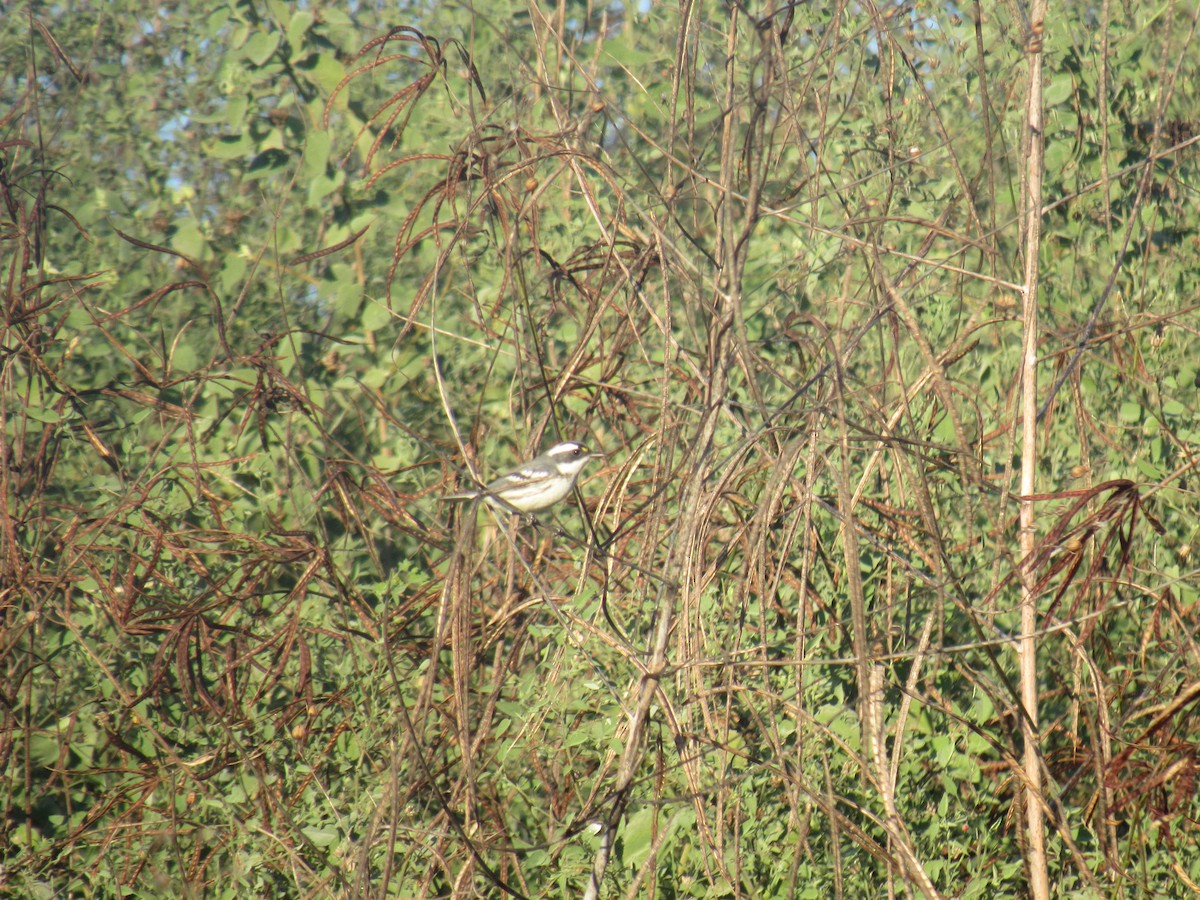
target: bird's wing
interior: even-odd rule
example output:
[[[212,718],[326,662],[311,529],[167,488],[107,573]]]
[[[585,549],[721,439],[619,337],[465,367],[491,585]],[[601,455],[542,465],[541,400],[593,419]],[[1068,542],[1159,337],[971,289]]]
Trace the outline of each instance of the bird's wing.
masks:
[[[526,467],[518,467],[489,483],[486,488],[487,492],[494,494],[509,488],[526,486],[546,481],[552,477],[552,473],[545,470]]]

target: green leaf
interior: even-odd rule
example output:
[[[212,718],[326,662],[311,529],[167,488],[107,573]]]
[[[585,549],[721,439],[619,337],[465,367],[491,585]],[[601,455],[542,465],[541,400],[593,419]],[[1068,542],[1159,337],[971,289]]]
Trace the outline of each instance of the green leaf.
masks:
[[[63,417],[60,413],[53,409],[38,407],[26,407],[23,412],[29,418],[45,424],[57,424],[62,421]]]
[[[1045,88],[1043,94],[1043,100],[1045,108],[1052,108],[1072,97],[1074,93],[1074,80],[1070,73],[1057,73]]]
[[[310,48],[305,39],[315,20],[313,13],[307,10],[299,10],[294,13],[288,23],[287,32],[287,40],[290,47],[294,48]],[[292,61],[297,61],[297,57],[293,54]]]
[[[252,35],[244,46],[243,50],[247,59],[254,64],[260,66],[264,65],[274,54],[279,45],[281,37],[278,32],[258,32]]]
[[[249,134],[244,132],[239,134],[222,136],[215,141],[208,144],[208,154],[213,158],[219,160],[228,160],[244,158],[250,155],[255,149],[254,141]]]
[[[303,826],[301,830],[302,834],[317,847],[326,848],[340,844],[343,838],[337,828],[331,827]]]

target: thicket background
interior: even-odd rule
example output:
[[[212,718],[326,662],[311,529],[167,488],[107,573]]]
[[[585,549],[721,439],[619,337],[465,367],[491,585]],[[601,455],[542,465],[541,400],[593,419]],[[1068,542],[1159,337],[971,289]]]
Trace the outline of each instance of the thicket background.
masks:
[[[920,893],[977,897],[1034,894],[1041,865],[1054,896],[1192,897],[1200,884],[1196,504],[1200,83],[1196,3],[1062,4],[1041,24],[1022,3],[656,4],[113,2],[11,7],[0,26],[0,246],[2,273],[0,523],[0,888],[22,896],[448,896],[859,897]],[[583,440],[609,454],[589,469],[577,497],[534,529],[438,500],[562,438]],[[1037,596],[1038,789],[1029,792],[1015,639],[1022,588]],[[1033,60],[1042,62],[1045,152],[1040,246],[1024,223],[1031,141],[1025,106]],[[1039,376],[1035,458],[1021,451],[1021,347],[1033,326]],[[1031,793],[1046,814],[1043,857],[1022,806]],[[1038,321],[1022,313],[1027,268],[1039,274]],[[1032,551],[1019,549],[1017,513],[1032,504]],[[1037,496],[1019,496],[1020,466],[1035,466]]]

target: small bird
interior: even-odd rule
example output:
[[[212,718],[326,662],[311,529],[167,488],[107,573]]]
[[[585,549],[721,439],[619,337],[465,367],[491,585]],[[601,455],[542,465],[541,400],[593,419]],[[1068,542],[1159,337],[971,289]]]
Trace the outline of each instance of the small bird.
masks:
[[[531,514],[548,509],[564,499],[571,491],[580,472],[591,459],[604,456],[576,442],[567,441],[555,445],[543,454],[502,474],[479,490],[444,496],[444,500],[485,500],[496,509],[525,514]]]

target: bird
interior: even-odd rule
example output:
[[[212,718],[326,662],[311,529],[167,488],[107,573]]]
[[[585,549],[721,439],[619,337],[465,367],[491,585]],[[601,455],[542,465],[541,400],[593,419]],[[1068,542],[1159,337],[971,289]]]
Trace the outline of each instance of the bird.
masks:
[[[573,441],[557,443],[544,453],[505,472],[478,490],[447,495],[442,499],[450,501],[484,500],[498,510],[531,515],[548,509],[563,500],[572,490],[579,474],[590,460],[605,456]]]

